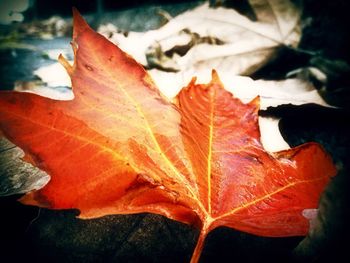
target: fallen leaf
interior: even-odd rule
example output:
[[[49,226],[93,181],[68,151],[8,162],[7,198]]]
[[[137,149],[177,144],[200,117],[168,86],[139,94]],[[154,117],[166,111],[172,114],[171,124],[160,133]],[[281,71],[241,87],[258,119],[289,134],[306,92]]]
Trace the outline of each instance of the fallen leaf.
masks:
[[[195,72],[203,70],[207,71],[213,68],[219,71],[227,71],[233,74],[242,74],[249,75],[261,67],[273,57],[281,46],[289,46],[296,47],[300,41],[301,33],[301,11],[295,4],[287,0],[277,0],[273,1],[261,0],[251,0],[249,1],[258,21],[253,21],[235,10],[221,7],[217,8],[210,8],[208,2],[202,5],[177,16],[161,28],[144,33],[134,32],[129,32],[126,37],[124,33],[111,32],[102,26],[100,30],[123,50],[130,54],[141,64],[162,69],[166,71],[188,71]]]
[[[133,59],[103,37],[92,30],[78,13],[74,11],[73,47],[75,54],[74,66],[70,65],[63,57],[58,58],[71,77],[75,99],[68,101],[55,101],[31,93],[2,92],[0,98],[0,129],[8,139],[23,149],[26,155],[25,159],[48,173],[51,177],[50,182],[41,190],[28,193],[21,199],[22,203],[55,209],[79,208],[81,218],[93,218],[111,214],[156,213],[178,221],[199,227],[201,231],[191,262],[198,262],[207,233],[217,227],[226,226],[257,235],[266,236],[287,236],[306,235],[309,225],[308,221],[302,214],[303,209],[317,208],[319,195],[336,171],[329,155],[317,143],[308,143],[289,150],[272,153],[266,152],[261,143],[258,123],[259,97],[245,104],[227,92],[214,71],[210,84],[196,84],[194,80],[180,92],[175,103],[170,102],[162,96],[144,69]]]

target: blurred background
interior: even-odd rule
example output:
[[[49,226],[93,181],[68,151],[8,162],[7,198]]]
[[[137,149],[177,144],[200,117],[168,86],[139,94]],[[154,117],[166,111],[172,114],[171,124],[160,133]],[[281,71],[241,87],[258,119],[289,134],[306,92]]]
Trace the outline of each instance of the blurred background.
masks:
[[[23,86],[23,82],[31,82],[39,80],[37,75],[32,73],[38,68],[52,64],[61,52],[72,60],[72,53],[69,44],[72,32],[72,7],[76,7],[95,30],[102,24],[110,23],[125,31],[145,31],[157,28],[165,23],[162,12],[170,16],[174,16],[192,7],[199,5],[202,1],[176,1],[172,0],[162,1],[158,0],[154,1],[149,0],[141,1],[117,1],[107,0],[85,1],[81,0],[71,1],[18,0],[0,0],[0,59],[2,63],[0,70],[0,90],[14,89],[18,85]]]

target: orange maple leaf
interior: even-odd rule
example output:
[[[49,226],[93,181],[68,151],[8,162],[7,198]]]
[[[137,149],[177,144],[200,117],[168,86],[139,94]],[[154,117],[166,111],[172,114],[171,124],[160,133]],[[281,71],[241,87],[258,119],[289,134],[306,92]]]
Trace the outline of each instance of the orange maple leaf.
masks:
[[[103,37],[92,30],[74,9],[74,21],[73,46],[75,58],[73,67],[60,55],[60,61],[71,77],[75,98],[70,101],[56,101],[33,94],[13,92],[2,92],[0,96],[0,129],[6,137],[25,151],[27,160],[48,173],[52,179],[43,189],[26,194],[22,199],[22,203],[57,209],[79,208],[81,218],[93,218],[110,214],[155,213],[201,228],[200,236],[191,261],[198,262],[207,233],[220,225],[262,236],[287,236],[306,235],[309,225],[308,220],[301,215],[304,209],[317,207],[320,194],[336,171],[331,159],[321,146],[315,143],[308,143],[292,149],[275,153],[267,153],[261,144],[258,122],[259,97],[245,105],[224,89],[214,70],[211,83],[204,85],[195,84],[195,79],[179,93],[174,104],[164,98],[141,65]]]

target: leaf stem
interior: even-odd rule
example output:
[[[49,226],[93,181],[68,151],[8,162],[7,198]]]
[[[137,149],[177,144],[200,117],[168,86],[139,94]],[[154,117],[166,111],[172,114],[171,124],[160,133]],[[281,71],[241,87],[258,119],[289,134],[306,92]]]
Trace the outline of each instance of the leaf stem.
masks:
[[[197,244],[192,255],[190,263],[197,263],[199,261],[200,257],[204,244],[205,239],[207,234],[206,232],[201,231],[198,239]]]
[[[212,222],[212,220],[207,220],[209,221],[205,221],[200,232],[197,242],[196,246],[192,255],[190,263],[198,263],[203,249],[205,240],[207,235],[209,231],[209,228]]]

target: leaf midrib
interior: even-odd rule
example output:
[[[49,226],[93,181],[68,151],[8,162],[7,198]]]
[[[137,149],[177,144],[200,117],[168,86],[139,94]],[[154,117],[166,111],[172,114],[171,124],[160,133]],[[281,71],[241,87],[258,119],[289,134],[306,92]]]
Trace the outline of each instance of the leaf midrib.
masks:
[[[208,201],[208,213],[211,214],[211,185],[212,161],[212,151],[213,141],[214,121],[214,100],[216,95],[216,91],[214,88],[213,93],[215,94],[210,94],[210,102],[209,100],[210,106],[210,113],[209,118],[210,116],[209,131],[209,136],[208,149],[207,168],[207,184],[208,198],[207,203]]]

